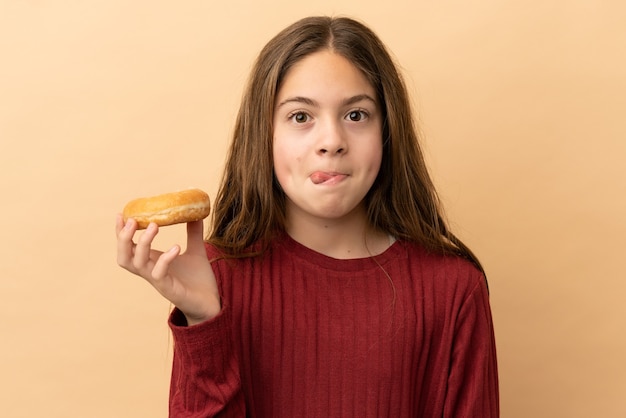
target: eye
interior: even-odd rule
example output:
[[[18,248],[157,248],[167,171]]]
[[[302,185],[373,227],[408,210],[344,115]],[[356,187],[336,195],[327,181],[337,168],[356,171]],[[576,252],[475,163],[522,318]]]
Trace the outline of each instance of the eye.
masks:
[[[357,122],[361,121],[367,117],[367,113],[361,110],[356,110],[348,113],[347,117],[350,121]]]
[[[306,123],[309,119],[309,115],[303,112],[295,112],[288,117],[298,124]]]

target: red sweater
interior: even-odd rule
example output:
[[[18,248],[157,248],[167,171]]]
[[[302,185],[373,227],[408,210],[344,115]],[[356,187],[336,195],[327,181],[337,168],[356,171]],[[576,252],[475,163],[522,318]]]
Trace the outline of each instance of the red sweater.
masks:
[[[262,257],[213,261],[212,265],[222,294],[222,312],[211,321],[188,327],[180,311],[174,310],[169,321],[175,340],[170,399],[170,417],[394,417],[466,417],[487,418],[499,416],[498,380],[493,326],[484,276],[468,262],[459,258],[430,254],[418,246],[398,241],[376,258],[337,260],[312,251],[284,234]],[[207,245],[207,254],[212,260],[219,252]]]

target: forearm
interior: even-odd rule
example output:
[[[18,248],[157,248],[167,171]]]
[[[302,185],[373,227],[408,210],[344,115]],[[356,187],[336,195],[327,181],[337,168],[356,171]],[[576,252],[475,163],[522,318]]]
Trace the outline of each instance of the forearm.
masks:
[[[170,417],[245,417],[245,405],[239,373],[239,367],[232,345],[229,316],[227,311],[222,311],[218,316],[207,322],[192,326],[186,326],[184,315],[176,309],[170,317],[170,324],[174,337],[174,353],[170,393]]]

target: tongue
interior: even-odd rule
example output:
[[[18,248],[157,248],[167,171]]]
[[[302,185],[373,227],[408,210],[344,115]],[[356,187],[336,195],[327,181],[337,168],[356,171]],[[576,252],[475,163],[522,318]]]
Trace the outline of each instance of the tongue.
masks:
[[[315,184],[319,184],[324,182],[334,177],[335,176],[326,173],[320,172],[316,172],[311,175],[311,181]]]

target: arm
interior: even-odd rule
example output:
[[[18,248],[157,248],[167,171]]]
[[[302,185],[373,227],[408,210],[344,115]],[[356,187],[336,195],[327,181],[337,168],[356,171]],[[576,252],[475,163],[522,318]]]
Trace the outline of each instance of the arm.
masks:
[[[208,258],[202,235],[203,229],[202,221],[187,223],[187,249],[182,255],[178,244],[165,253],[152,248],[153,241],[158,232],[158,226],[152,223],[137,239],[137,244],[133,240],[138,224],[130,218],[125,224],[119,215],[116,224],[118,265],[143,278],[176,307],[170,318],[170,324],[175,340],[170,400],[170,417],[240,417],[245,415],[238,368],[231,340],[230,319],[228,313],[222,310],[216,278]]]
[[[174,353],[170,392],[170,417],[200,418],[209,417],[245,417],[245,405],[237,363],[231,341],[229,309],[225,308],[215,319],[193,326],[186,326],[185,316],[176,308],[170,317],[169,324],[174,337]]]
[[[499,418],[499,395],[496,352],[493,324],[485,282],[482,278],[480,283],[474,288],[462,306],[458,316],[451,361],[451,368],[448,380],[448,388],[444,413],[444,417],[451,418],[461,417],[474,418]]]

